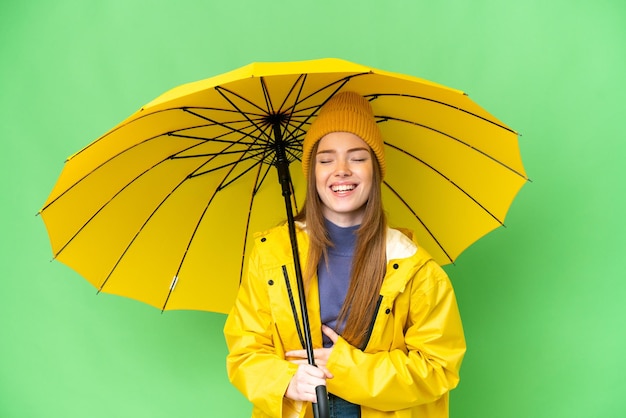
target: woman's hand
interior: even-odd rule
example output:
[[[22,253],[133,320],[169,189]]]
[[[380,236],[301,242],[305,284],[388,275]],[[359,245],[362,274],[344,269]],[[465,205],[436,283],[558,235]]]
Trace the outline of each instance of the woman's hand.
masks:
[[[330,348],[319,348],[313,350],[314,358],[316,366],[325,367],[332,351],[332,347]],[[294,350],[286,352],[285,355],[291,362],[298,364],[308,364],[307,351],[303,349],[301,350]],[[336,332],[326,325],[322,325],[322,332],[332,340],[333,344],[338,340],[339,336]]]
[[[306,350],[293,350],[285,353],[286,357],[290,359],[291,362],[299,365],[298,370],[290,382],[285,395],[286,397],[294,400],[316,402],[317,400],[315,389],[317,386],[326,385],[326,379],[334,378],[332,374],[326,367],[329,358],[332,351],[332,347],[330,348],[313,349],[316,366],[309,365]],[[322,329],[323,333],[329,337],[334,344],[339,337],[337,333],[323,324]]]
[[[321,386],[326,386],[326,378],[332,378],[332,374],[324,367],[318,367],[307,364],[299,364],[298,370],[290,382],[285,394],[287,398],[298,401],[305,401],[317,403],[316,387]],[[293,362],[300,362],[298,360]]]

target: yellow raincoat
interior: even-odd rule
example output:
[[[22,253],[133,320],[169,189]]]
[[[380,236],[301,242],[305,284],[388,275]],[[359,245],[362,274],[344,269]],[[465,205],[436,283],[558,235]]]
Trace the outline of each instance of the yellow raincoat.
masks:
[[[335,376],[327,381],[327,391],[361,406],[361,418],[403,417],[439,418],[448,417],[449,391],[458,385],[460,365],[465,351],[464,335],[454,293],[447,275],[426,252],[397,230],[389,229],[387,233],[387,272],[383,282],[375,321],[365,350],[357,349],[339,337],[326,366]],[[299,306],[288,228],[284,225],[255,236],[255,245],[250,257],[247,275],[242,284],[235,304],[227,319],[224,330],[229,350],[227,369],[230,380],[254,405],[252,417],[313,417],[310,403],[292,401],[283,396],[298,366],[284,359],[285,351],[303,348],[297,333],[286,280],[287,275],[295,303]],[[317,283],[316,277],[308,287],[307,300],[313,342],[316,348],[322,346],[322,340]],[[297,237],[303,265],[307,265],[308,237],[302,225],[298,223]]]

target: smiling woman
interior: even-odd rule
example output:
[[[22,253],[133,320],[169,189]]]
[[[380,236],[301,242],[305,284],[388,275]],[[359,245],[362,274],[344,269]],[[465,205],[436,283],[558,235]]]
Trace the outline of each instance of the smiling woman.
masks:
[[[465,351],[464,335],[453,290],[447,276],[430,255],[404,234],[388,227],[382,204],[381,187],[385,169],[384,144],[369,102],[359,94],[347,91],[333,96],[324,106],[308,131],[303,144],[303,167],[307,181],[307,196],[303,209],[298,215],[297,246],[308,254],[305,272],[306,296],[314,347],[314,365],[307,362],[308,352],[303,347],[298,314],[293,307],[294,260],[287,255],[290,242],[284,224],[259,235],[234,307],[225,323],[225,333],[230,352],[227,361],[229,379],[254,404],[253,417],[310,416],[313,404],[319,401],[317,388],[327,386],[330,417],[448,417],[449,391],[458,385],[460,364]]]
[[[369,196],[372,185],[373,166],[371,152],[366,142],[356,135],[349,132],[332,132],[323,137],[319,142],[315,154],[315,166],[316,188],[318,194],[323,203],[323,213],[325,218],[337,225],[346,227],[361,224],[365,209],[365,204]]]

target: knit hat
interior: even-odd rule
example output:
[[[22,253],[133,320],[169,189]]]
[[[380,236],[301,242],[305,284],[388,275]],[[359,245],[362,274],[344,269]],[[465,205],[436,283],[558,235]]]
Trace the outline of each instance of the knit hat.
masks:
[[[324,136],[333,132],[347,132],[355,134],[367,143],[373,151],[379,164],[381,172],[381,177],[384,177],[386,169],[383,139],[379,128],[376,122],[370,102],[357,93],[346,91],[337,94],[324,104],[305,136],[303,143],[302,166],[306,178],[308,174],[309,166],[313,146]]]

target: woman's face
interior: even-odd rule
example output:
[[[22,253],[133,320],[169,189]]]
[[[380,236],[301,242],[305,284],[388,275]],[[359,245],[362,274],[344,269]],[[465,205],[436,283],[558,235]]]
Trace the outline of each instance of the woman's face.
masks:
[[[365,204],[369,197],[372,186],[373,170],[372,154],[368,145],[359,136],[346,132],[334,132],[326,135],[321,139],[318,146],[314,164],[317,192],[323,204],[323,213],[326,219],[337,225],[345,227],[359,225],[362,221],[365,210]]]

